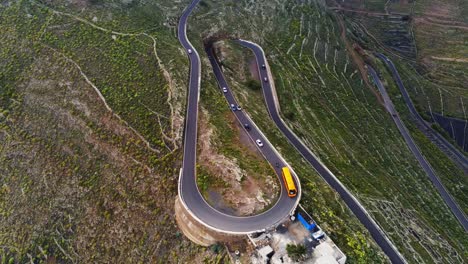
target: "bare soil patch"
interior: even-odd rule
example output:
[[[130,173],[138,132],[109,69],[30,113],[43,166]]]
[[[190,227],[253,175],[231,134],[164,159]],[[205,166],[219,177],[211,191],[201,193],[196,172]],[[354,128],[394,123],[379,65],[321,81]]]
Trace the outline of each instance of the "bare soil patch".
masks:
[[[209,187],[206,192],[205,197],[212,206],[226,213],[239,216],[252,215],[267,209],[272,204],[276,201],[279,191],[279,186],[273,170],[271,170],[271,174],[265,174],[249,169],[241,169],[240,162],[246,162],[246,158],[250,162],[258,162],[259,166],[268,166],[254,144],[237,122],[234,116],[229,111],[225,116],[230,128],[234,133],[232,140],[232,144],[237,147],[243,157],[235,158],[230,158],[220,153],[220,149],[212,143],[220,131],[208,124],[209,117],[207,111],[202,111],[200,117],[199,156],[199,164],[203,166],[213,178]]]

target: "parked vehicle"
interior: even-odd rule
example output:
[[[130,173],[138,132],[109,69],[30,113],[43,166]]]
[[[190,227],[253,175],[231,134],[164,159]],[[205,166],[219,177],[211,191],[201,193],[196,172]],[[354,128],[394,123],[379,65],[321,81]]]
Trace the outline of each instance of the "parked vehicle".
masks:
[[[316,232],[313,230],[316,230],[317,226],[315,223],[310,223],[307,221],[305,219],[299,212],[297,215],[297,218],[306,229],[311,232]]]
[[[315,240],[319,240],[323,238],[325,235],[325,234],[320,228],[319,231],[313,233],[312,236]]]
[[[238,104],[236,107],[237,111],[241,111],[242,109]]]
[[[232,111],[236,111],[236,106],[233,104],[231,104],[230,107]]]

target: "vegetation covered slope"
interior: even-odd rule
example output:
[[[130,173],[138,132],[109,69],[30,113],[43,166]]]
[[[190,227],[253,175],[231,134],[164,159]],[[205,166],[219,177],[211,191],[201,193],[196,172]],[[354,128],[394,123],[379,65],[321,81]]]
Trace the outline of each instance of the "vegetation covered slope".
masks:
[[[302,189],[301,204],[311,213],[317,222],[347,255],[347,260],[351,263],[359,262],[370,263],[384,263],[389,261],[356,218],[339,197],[320,177],[289,143],[268,117],[268,113],[263,103],[262,91],[255,84],[255,77],[251,77],[250,65],[254,59],[253,54],[237,45],[231,42],[223,42],[218,44],[223,52],[219,53],[222,63],[226,67],[225,73],[237,99],[243,104],[244,108],[268,138],[281,154],[291,165],[300,177]]]
[[[179,233],[173,215],[174,198],[177,194],[177,183],[181,154],[182,109],[185,99],[185,82],[188,69],[186,57],[174,34],[174,26],[181,9],[174,9],[171,3],[110,2],[106,3],[81,1],[64,2],[48,1],[47,5],[33,1],[0,1],[0,125],[0,263],[48,262],[69,263],[158,263],[221,260],[225,255],[217,256],[194,245]]]
[[[468,91],[466,84],[468,80],[467,72],[468,62],[468,49],[466,43],[468,35],[468,5],[466,1],[455,1],[451,0],[437,1],[432,0],[412,1],[393,1],[379,0],[367,1],[355,0],[343,2],[329,0],[328,3],[338,9],[343,11],[351,26],[357,33],[362,45],[389,54],[396,63],[413,99],[422,115],[429,119],[431,112],[461,118],[467,120]],[[409,51],[407,47],[413,47]]]
[[[468,35],[468,31],[464,30],[463,25],[465,19],[462,15],[467,6],[463,2],[447,1],[426,1],[409,2],[403,1],[388,2],[384,1],[351,1],[337,5],[334,1],[329,1],[336,11],[342,14],[348,27],[347,36],[349,40],[368,50],[367,54],[374,52],[381,52],[387,54],[396,65],[403,82],[421,116],[431,123],[434,112],[447,116],[457,116],[466,120],[465,107],[468,97],[466,85],[466,71],[468,64],[458,61],[449,61],[445,60],[446,64],[433,56],[463,58],[467,51],[463,41]],[[377,59],[369,55],[367,61],[377,67],[386,81],[386,85],[400,114],[425,157],[430,163],[445,186],[464,211],[468,213],[468,196],[466,171],[462,170],[422,133],[418,130],[388,69]],[[459,147],[443,129],[436,124],[431,124],[434,128],[447,138],[454,146]],[[459,133],[468,137],[468,127],[462,128]],[[408,46],[413,46],[415,50],[408,49],[403,52]],[[368,3],[375,3],[380,2],[380,7]],[[392,42],[391,38],[399,40]]]
[[[408,149],[391,119],[376,98],[374,87],[366,86],[348,55],[341,40],[337,22],[321,3],[313,1],[296,2],[268,1],[234,1],[219,5],[213,1],[204,1],[192,22],[192,39],[207,37],[217,34],[234,36],[252,40],[262,45],[266,52],[273,72],[283,114],[289,124],[322,160],[360,200],[386,232],[408,260],[413,263],[431,263],[440,261],[454,263],[462,262],[466,257],[467,239],[463,230],[444,203]],[[313,187],[305,184],[305,205],[312,209],[318,205],[309,201],[321,195],[321,189],[312,194]],[[274,133],[266,122],[264,112],[253,117],[271,137]],[[239,80],[239,68],[234,68],[232,79]],[[303,172],[301,178],[305,183],[313,177]],[[253,100],[254,96],[242,96],[247,101],[243,104],[249,112],[247,100]],[[315,211],[314,216],[320,219],[320,211]],[[338,239],[339,245],[346,248],[342,240]]]
[[[177,177],[180,166],[182,119],[188,64],[175,36],[176,20],[188,2],[98,1],[43,2],[2,0],[0,7],[0,179],[0,259],[16,262],[55,260],[59,262],[170,262],[223,261],[224,255],[216,256],[190,243],[178,233],[173,216],[173,199],[177,192]],[[410,262],[444,262],[461,263],[466,257],[466,237],[419,168],[370,89],[364,85],[338,37],[338,28],[333,16],[324,11],[323,3],[312,1],[213,1],[203,0],[189,24],[190,38],[202,54],[202,38],[215,34],[234,34],[260,43],[267,52],[276,82],[284,115],[291,126],[326,164],[359,198],[389,235]],[[303,203],[348,256],[349,262],[373,263],[387,261],[360,224],[335,194],[287,143],[266,117],[260,93],[251,91],[240,83],[236,85],[241,102],[300,175],[304,189]],[[209,102],[216,102],[220,96],[205,57],[203,74],[202,103],[209,113]],[[241,70],[231,72],[231,81],[238,80]]]
[[[414,119],[405,103],[397,86],[392,77],[390,72],[388,72],[382,62],[376,60],[378,66],[383,80],[384,80],[386,88],[401,118],[409,130],[412,137],[421,151],[443,183],[445,187],[456,201],[464,212],[468,214],[468,179],[465,172],[434,144],[417,127],[414,123]]]

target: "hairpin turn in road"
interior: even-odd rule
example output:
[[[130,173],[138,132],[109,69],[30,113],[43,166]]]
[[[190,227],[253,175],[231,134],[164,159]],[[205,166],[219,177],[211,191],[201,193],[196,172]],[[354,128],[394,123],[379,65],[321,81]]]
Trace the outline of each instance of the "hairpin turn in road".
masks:
[[[229,233],[249,233],[266,229],[277,224],[286,216],[293,211],[299,199],[299,195],[294,198],[290,198],[282,191],[278,202],[265,213],[249,217],[237,217],[224,214],[216,210],[207,204],[200,193],[196,184],[195,164],[196,160],[197,122],[201,79],[200,74],[201,63],[197,52],[188,40],[186,34],[187,18],[200,0],[194,0],[182,15],[178,28],[178,39],[187,51],[190,61],[190,75],[184,141],[184,149],[183,166],[179,180],[179,195],[184,206],[198,221],[213,229]],[[377,243],[387,255],[393,263],[407,263],[387,237],[356,199],[341,183],[315,156],[303,143],[285,124],[279,114],[278,106],[270,84],[271,76],[268,69],[264,72],[259,68],[263,80],[262,87],[266,103],[270,116],[283,134],[287,137],[290,142],[318,172],[333,189],[338,192],[347,205],[369,231]],[[256,44],[246,41],[238,40],[241,44],[253,50],[257,60],[257,65],[267,65],[263,50]],[[210,49],[207,51],[220,87],[228,87],[223,75]],[[262,153],[267,160],[271,162],[270,157],[280,159],[280,155],[275,157],[276,152],[270,144],[266,144],[269,148],[262,147]],[[251,121],[246,114],[240,111],[235,113],[239,121]],[[256,135],[267,142],[263,134],[254,125]],[[229,93],[226,97],[227,102],[235,102],[234,97]],[[285,190],[281,180],[282,190]]]
[[[201,80],[201,65],[198,53],[186,36],[187,19],[199,0],[194,0],[188,8],[183,13],[178,26],[178,39],[187,52],[190,62],[190,71],[184,141],[183,165],[179,179],[179,194],[182,204],[192,216],[207,227],[221,232],[237,234],[247,234],[261,231],[276,226],[289,217],[294,211],[300,199],[300,184],[297,177],[292,173],[298,188],[296,197],[289,197],[284,182],[281,178],[281,167],[289,167],[263,134],[244,111],[232,111],[241,124],[249,124],[251,129],[247,132],[252,140],[259,139],[262,143],[261,147],[257,144],[259,150],[276,171],[281,187],[281,193],[276,203],[268,210],[258,215],[243,217],[228,215],[217,210],[209,205],[203,197],[198,188],[196,180],[196,157],[197,135],[198,108]],[[215,73],[222,87],[229,87],[224,79],[217,63],[210,59],[216,69]],[[229,91],[224,94],[228,103],[237,105],[233,94]]]

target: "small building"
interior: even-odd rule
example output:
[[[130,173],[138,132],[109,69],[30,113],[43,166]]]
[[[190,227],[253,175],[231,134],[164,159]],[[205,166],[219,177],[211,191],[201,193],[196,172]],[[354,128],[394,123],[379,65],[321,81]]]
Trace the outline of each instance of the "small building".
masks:
[[[332,241],[327,238],[327,241],[324,242],[318,245],[315,249],[312,255],[311,263],[318,264],[344,264],[346,261],[346,257],[343,253]]]
[[[274,252],[273,248],[269,245],[266,246],[261,248],[257,251],[259,256],[263,262],[264,263],[269,263],[270,258],[271,258],[274,253]]]
[[[346,256],[325,233],[308,213],[303,208],[299,206],[297,213],[287,221],[279,225],[273,230],[268,230],[261,234],[256,234],[253,236],[248,236],[256,250],[255,254],[250,255],[251,263],[256,264],[297,264],[288,255],[286,247],[290,244],[305,246],[306,250],[300,263],[307,264],[345,264],[346,260]]]

